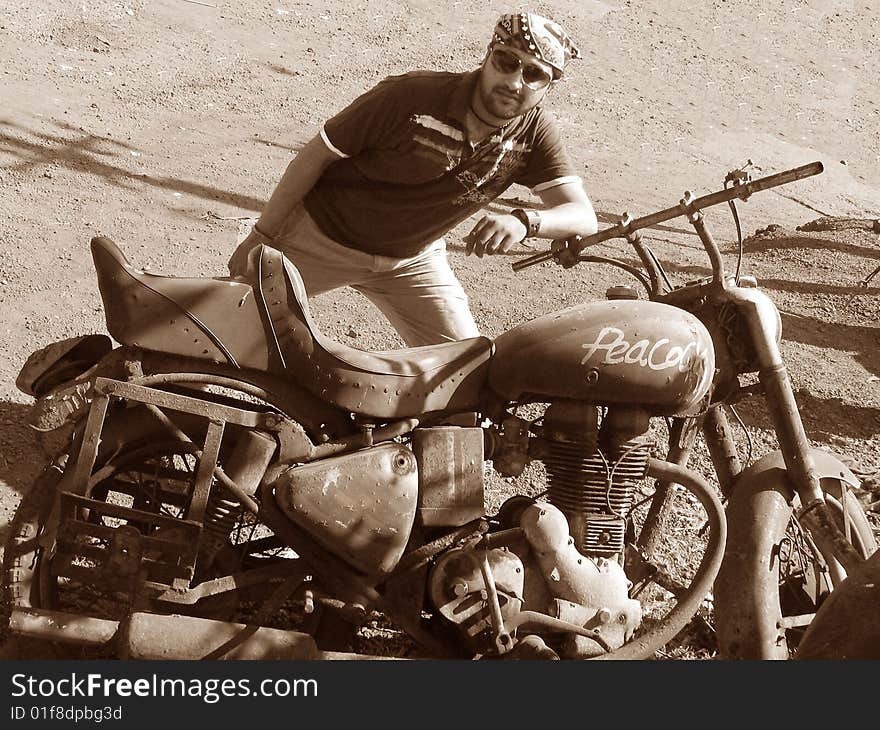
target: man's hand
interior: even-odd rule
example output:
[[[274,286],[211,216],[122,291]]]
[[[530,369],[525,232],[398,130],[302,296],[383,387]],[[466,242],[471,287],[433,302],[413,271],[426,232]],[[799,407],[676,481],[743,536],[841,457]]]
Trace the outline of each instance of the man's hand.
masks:
[[[467,255],[474,253],[480,258],[485,254],[507,253],[515,244],[520,243],[526,236],[527,230],[524,224],[516,217],[508,214],[485,214],[465,238]]]
[[[247,268],[248,256],[253,249],[262,244],[271,245],[272,239],[258,231],[255,225],[248,235],[237,247],[230,258],[227,265],[231,276],[236,277],[245,277],[247,274]]]
[[[551,252],[556,262],[566,268],[571,268],[579,262],[579,256],[583,246],[581,245],[582,237],[577,235],[566,239],[556,239],[551,242]]]

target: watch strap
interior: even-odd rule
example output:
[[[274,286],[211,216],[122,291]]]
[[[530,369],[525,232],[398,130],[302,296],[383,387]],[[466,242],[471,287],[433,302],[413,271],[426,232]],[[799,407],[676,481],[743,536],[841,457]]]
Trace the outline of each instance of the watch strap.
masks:
[[[511,211],[511,214],[518,218],[522,222],[526,228],[526,237],[532,237],[539,234],[541,223],[541,217],[539,212],[534,210],[527,210],[522,208],[518,208]]]

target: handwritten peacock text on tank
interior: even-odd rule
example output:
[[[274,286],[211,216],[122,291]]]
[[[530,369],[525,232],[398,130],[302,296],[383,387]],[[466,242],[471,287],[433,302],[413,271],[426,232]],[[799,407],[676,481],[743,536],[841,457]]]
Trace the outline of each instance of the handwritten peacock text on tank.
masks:
[[[697,362],[702,361],[706,354],[706,348],[696,341],[692,341],[683,346],[671,345],[669,338],[661,338],[655,341],[642,339],[632,342],[627,340],[623,331],[614,327],[604,327],[593,342],[583,344],[583,348],[587,351],[580,364],[586,364],[597,353],[605,353],[601,364],[633,364],[659,371],[676,368],[681,372],[686,372]]]

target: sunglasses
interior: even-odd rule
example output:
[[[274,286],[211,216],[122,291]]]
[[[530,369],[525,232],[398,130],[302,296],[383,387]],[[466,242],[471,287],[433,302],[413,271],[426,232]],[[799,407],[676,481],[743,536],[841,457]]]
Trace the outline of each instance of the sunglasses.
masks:
[[[538,90],[546,87],[551,83],[552,77],[545,69],[533,64],[525,63],[516,55],[503,49],[495,47],[492,52],[490,57],[493,67],[498,71],[505,74],[511,74],[521,70],[523,81],[527,87],[533,90]]]

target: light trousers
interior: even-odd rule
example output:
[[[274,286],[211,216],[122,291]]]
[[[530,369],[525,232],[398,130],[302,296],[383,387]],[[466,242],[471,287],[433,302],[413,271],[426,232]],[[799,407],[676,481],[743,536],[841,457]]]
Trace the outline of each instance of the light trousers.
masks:
[[[310,297],[348,285],[366,296],[386,317],[408,346],[413,347],[480,336],[470,310],[467,296],[448,263],[445,242],[440,238],[412,258],[395,258],[370,254],[343,246],[322,233],[302,205],[295,209],[272,244],[298,268]]]

